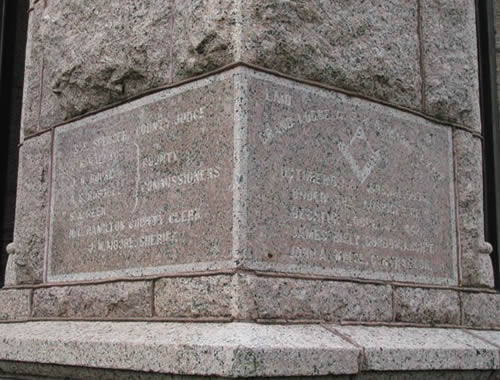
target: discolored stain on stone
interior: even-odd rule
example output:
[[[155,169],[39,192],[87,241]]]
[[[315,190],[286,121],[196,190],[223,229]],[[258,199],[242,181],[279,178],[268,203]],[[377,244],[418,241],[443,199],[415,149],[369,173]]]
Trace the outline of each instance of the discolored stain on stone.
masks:
[[[475,9],[475,0],[422,0],[421,4],[422,14],[422,34],[423,52],[425,112],[439,118],[462,123],[477,131],[481,131],[477,53]]]
[[[33,317],[90,317],[113,318],[140,317],[151,317],[151,282],[139,282],[118,282],[106,284],[42,288],[34,290],[33,301]]]
[[[432,324],[460,324],[460,304],[458,292],[451,290],[439,289],[407,288],[399,287],[395,289],[395,299],[396,321],[415,323]]]

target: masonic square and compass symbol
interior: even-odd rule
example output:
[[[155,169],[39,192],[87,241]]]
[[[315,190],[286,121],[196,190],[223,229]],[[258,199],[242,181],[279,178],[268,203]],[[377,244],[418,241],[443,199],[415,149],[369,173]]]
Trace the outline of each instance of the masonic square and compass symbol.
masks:
[[[377,166],[381,159],[380,151],[374,151],[371,146],[364,130],[360,125],[357,129],[354,135],[351,139],[348,145],[341,142],[337,143],[342,154],[349,164],[349,165],[361,184],[366,180],[376,166]],[[360,157],[355,157],[356,152],[361,152]]]

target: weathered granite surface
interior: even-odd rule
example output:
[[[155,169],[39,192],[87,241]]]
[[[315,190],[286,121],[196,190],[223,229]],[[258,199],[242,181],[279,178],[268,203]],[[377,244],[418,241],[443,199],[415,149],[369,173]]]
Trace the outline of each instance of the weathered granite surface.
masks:
[[[479,379],[487,372],[500,369],[499,348],[466,331],[454,329],[423,329],[327,325],[323,326],[303,325],[262,325],[246,323],[211,324],[78,322],[34,322],[19,324],[0,324],[0,370],[18,372],[24,368],[37,368],[29,363],[52,364],[51,368],[44,368],[40,374],[71,374],[71,368],[58,370],[58,365],[83,367],[82,373],[92,374],[92,368],[115,370],[116,379],[141,379],[144,372],[157,373],[174,373],[178,375],[237,377],[262,377],[295,376],[301,378],[308,376],[323,380],[325,375],[359,375],[361,379],[367,379],[372,374],[382,379],[421,379],[424,374],[431,378],[462,379],[459,375],[469,374]],[[124,369],[141,373],[119,373]],[[389,373],[381,373],[377,371],[400,371]],[[456,370],[466,370],[462,374]]]
[[[307,319],[333,321],[347,321],[351,320],[364,321],[392,321],[392,294],[391,287],[386,285],[376,285],[334,281],[310,280],[244,275],[238,275],[238,281],[240,318],[247,319],[280,320]]]
[[[395,317],[396,321],[416,323],[433,324],[453,324],[457,325],[461,323],[460,318],[460,302],[458,292],[453,290],[437,289],[412,288],[408,287],[397,287],[395,290]]]
[[[498,348],[475,337],[463,330],[455,329],[417,328],[363,327],[359,326],[332,327],[364,348],[364,370],[409,370],[468,369],[500,369],[500,353]]]
[[[27,115],[37,116],[38,99],[43,98],[40,121],[43,128],[134,95],[157,86],[170,84],[239,61],[245,61],[291,75],[332,85],[449,120],[457,121],[479,129],[473,0],[464,0],[458,5],[449,0],[429,0],[422,3],[420,12],[417,3],[404,0],[392,0],[382,3],[372,0],[364,2],[362,7],[354,0],[341,3],[322,1],[291,1],[267,2],[232,0],[204,0],[195,2],[165,1],[111,1],[97,4],[73,0],[37,2],[34,8],[43,13],[40,26],[31,28],[33,46],[43,46],[43,83],[41,91],[30,91],[33,101],[27,102],[25,108],[27,135],[37,129]],[[41,49],[35,49],[37,60],[28,61],[27,70],[33,90],[42,69],[40,54]],[[426,101],[422,102],[422,88]]]
[[[500,328],[500,294],[478,293],[467,293],[463,292],[461,296],[463,305],[463,312],[464,324],[469,326],[482,327],[486,328],[491,327]]]
[[[477,131],[481,131],[477,53],[475,9],[475,0],[421,0],[422,24],[424,96],[425,101],[424,110],[430,114],[443,119],[454,121],[467,125]]]
[[[465,131],[455,130],[454,135],[457,192],[458,206],[458,218],[461,258],[461,284],[468,286],[485,286],[492,287],[494,282],[492,264],[490,256],[492,246],[484,242],[484,227],[482,165],[482,151],[480,139]]]
[[[41,102],[41,98],[43,47],[42,38],[40,30],[42,11],[42,7],[39,3],[35,6],[31,3],[31,10],[28,17],[28,24],[26,48],[24,77],[23,100],[21,138],[21,142],[24,134],[28,135],[39,131],[39,118]]]
[[[42,282],[43,278],[44,253],[45,249],[49,194],[49,185],[50,181],[49,174],[51,139],[51,133],[46,133],[32,139],[26,140],[20,150],[20,154],[16,208],[14,239],[14,254],[9,256],[9,274],[5,277],[12,282],[5,285],[24,284],[30,284]]]
[[[359,349],[319,326],[296,325],[290,326],[267,326],[244,323],[219,324],[138,323],[82,322],[46,322],[17,325],[0,325],[0,336],[4,344],[0,345],[0,360],[12,360],[100,368],[123,369],[152,372],[233,377],[266,376],[306,376],[332,374],[348,374],[358,372],[358,361]]]
[[[26,318],[30,316],[30,297],[31,289],[15,289],[5,290],[1,289],[0,292],[0,320],[12,320],[17,319]]]
[[[216,276],[165,278],[159,280],[155,282],[155,292],[154,299],[156,316],[163,317],[188,317],[192,318],[207,317],[231,317],[233,313],[233,299],[235,296],[236,290],[233,284],[233,276],[229,275],[218,275]]]
[[[94,285],[72,286],[41,288],[34,290],[33,299],[33,317],[38,318],[58,317],[67,318],[73,317],[86,318],[92,317],[97,318],[118,318],[151,317],[152,307],[152,284],[148,282],[137,281],[135,282],[115,282],[106,284]]]

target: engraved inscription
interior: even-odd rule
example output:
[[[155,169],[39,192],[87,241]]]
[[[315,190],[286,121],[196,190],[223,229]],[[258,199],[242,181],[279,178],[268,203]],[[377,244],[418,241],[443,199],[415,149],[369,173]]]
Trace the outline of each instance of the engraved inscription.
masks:
[[[231,240],[230,231],[222,226],[230,221],[232,201],[230,192],[232,159],[232,137],[224,122],[231,123],[231,115],[223,104],[203,104],[197,101],[193,107],[190,102],[194,91],[143,104],[140,109],[106,115],[88,124],[83,121],[56,129],[53,195],[51,218],[49,280],[100,278],[138,273],[156,273],[166,266],[228,259],[230,255]],[[228,85],[221,82],[215,85],[219,90]]]
[[[330,274],[342,276],[444,284],[456,284],[456,258],[451,150],[451,132],[448,128],[367,102],[320,90],[310,91],[287,85],[285,80],[268,81],[253,79],[249,81],[250,93],[257,94],[250,102],[249,121],[249,145],[256,147],[249,159],[249,203],[250,249],[258,256],[259,268]],[[293,107],[286,107],[284,93],[293,100]]]

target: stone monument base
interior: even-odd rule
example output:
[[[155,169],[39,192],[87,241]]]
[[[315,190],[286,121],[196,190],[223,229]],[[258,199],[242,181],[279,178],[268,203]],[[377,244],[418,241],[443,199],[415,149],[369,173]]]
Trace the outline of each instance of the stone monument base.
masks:
[[[22,379],[21,375],[47,376],[51,378],[66,377],[78,379],[90,378],[137,379],[163,379],[162,374],[189,376],[244,377],[318,376],[335,375],[358,379],[386,378],[409,379],[435,378],[460,379],[490,379],[500,375],[500,331],[456,329],[370,326],[323,324],[271,325],[251,323],[178,323],[148,322],[59,322],[13,323],[0,325],[0,377]]]

